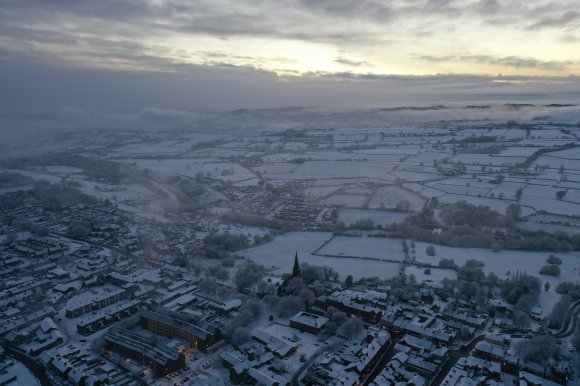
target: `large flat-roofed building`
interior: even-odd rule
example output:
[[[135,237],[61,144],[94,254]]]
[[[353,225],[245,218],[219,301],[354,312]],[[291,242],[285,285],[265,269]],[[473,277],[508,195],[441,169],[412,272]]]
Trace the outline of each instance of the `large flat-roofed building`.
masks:
[[[77,332],[84,335],[89,335],[95,332],[99,331],[112,324],[137,313],[142,302],[138,300],[133,300],[115,304],[114,304],[84,317],[77,324]]]
[[[185,366],[185,355],[167,346],[160,344],[153,339],[142,336],[128,330],[117,327],[113,327],[105,336],[104,339],[108,347],[112,350],[135,360],[142,364],[152,368],[156,375],[162,376],[178,370]]]
[[[210,326],[202,325],[192,317],[179,312],[170,311],[162,309],[146,310],[141,315],[141,325],[149,330],[158,334],[170,337],[178,337],[186,340],[195,348],[204,352],[210,347],[218,342],[222,339],[222,334],[220,330]]]
[[[126,290],[112,285],[108,285],[97,289],[93,289],[75,296],[70,300],[66,306],[66,318],[75,318],[86,313],[94,311],[112,304],[126,298],[128,294]]]
[[[317,299],[316,304],[321,308],[326,309],[332,306],[352,317],[361,317],[365,322],[375,324],[380,320],[384,313],[388,296],[387,294],[375,291],[370,291],[340,290],[326,296],[322,296]]]
[[[501,365],[502,371],[508,372],[513,374],[517,374],[519,370],[519,358],[515,355],[509,352],[502,347],[490,343],[485,341],[480,341],[474,346],[473,354],[477,357],[487,360],[499,362]]]
[[[329,320],[328,318],[305,312],[300,312],[290,319],[289,325],[294,328],[311,333],[316,334],[320,333],[322,329],[326,324]]]

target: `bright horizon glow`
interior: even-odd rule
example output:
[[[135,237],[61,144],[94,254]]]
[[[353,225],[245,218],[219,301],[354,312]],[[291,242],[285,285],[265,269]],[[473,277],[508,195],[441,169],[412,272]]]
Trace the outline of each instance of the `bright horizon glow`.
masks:
[[[22,119],[41,121],[40,117],[53,116],[58,122],[74,112],[72,120],[84,117],[89,120],[99,113],[141,114],[149,108],[175,110],[219,110],[245,108],[270,108],[294,106],[361,107],[470,103],[580,103],[580,13],[575,0],[289,0],[260,0],[249,2],[229,0],[101,0],[97,1],[43,0],[4,0],[0,9],[0,115],[10,125]]]
[[[27,5],[14,0],[7,3],[1,20],[4,31],[0,36],[0,48],[11,55],[58,62],[73,66],[130,70],[160,70],[168,64],[221,65],[251,67],[281,75],[302,75],[310,73],[333,73],[415,75],[454,74],[541,76],[566,76],[580,73],[580,16],[575,2],[569,1],[443,0],[375,1],[323,0],[318,1],[294,0],[283,3],[267,0],[244,4],[228,0],[183,2],[153,1],[112,3],[104,2],[71,4],[64,1]]]

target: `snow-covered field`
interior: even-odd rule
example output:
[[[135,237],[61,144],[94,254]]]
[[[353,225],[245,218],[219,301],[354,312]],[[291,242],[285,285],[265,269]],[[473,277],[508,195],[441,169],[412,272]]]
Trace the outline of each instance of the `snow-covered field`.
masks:
[[[266,163],[262,165],[251,168],[256,172],[262,173],[264,178],[269,178],[273,174],[280,174],[291,173],[300,166],[298,164],[281,162],[274,162],[270,163]]]
[[[41,384],[40,380],[22,363],[13,359],[9,359],[14,363],[5,369],[7,376],[15,376],[18,378],[11,382],[7,383],[7,385],[14,386],[40,386]]]
[[[451,269],[430,268],[430,274],[425,273],[426,268],[421,268],[414,266],[407,266],[404,274],[410,275],[414,275],[418,283],[424,282],[428,282],[439,283],[445,278],[455,280],[457,275],[455,271]]]
[[[403,257],[402,245],[400,240],[396,239],[373,237],[356,237],[336,236],[327,244],[317,252],[318,255],[337,256],[354,257],[402,261]]]
[[[324,200],[325,203],[329,205],[338,205],[347,207],[352,208],[360,208],[364,205],[368,198],[363,195],[334,194]]]
[[[309,188],[305,189],[305,194],[310,195],[316,197],[323,197],[331,195],[333,193],[339,189],[340,189],[340,186],[322,186],[318,187],[314,186]]]
[[[559,200],[556,197],[556,192],[562,190],[566,191],[566,189],[552,186],[529,185],[524,189],[521,204],[533,208],[537,211],[544,210],[550,213],[563,215],[580,214],[580,203],[577,201],[580,197],[576,192],[572,192],[568,198],[568,192],[563,199]],[[570,199],[574,200],[576,202],[572,202]]]
[[[439,197],[439,201],[442,203],[454,203],[462,201],[467,201],[467,202],[477,206],[481,205],[490,207],[492,209],[504,215],[508,206],[516,201],[505,199],[495,198],[481,197],[477,197],[455,194],[447,194]],[[528,204],[524,202],[521,202],[522,208],[522,215],[527,215],[532,213],[535,211],[530,212],[529,208],[525,208]]]
[[[237,182],[253,179],[255,179],[254,173],[242,166],[236,163],[224,162],[214,159],[128,159],[122,161],[135,164],[137,167],[167,174],[176,174],[194,178],[198,173],[226,181]]]
[[[193,144],[194,143],[189,141],[171,140],[172,141],[167,141],[149,144],[145,143],[140,143],[132,145],[128,145],[118,148],[115,153],[123,156],[132,155],[161,155],[174,154],[174,155],[183,153],[190,149]]]
[[[84,193],[88,194],[101,199],[109,199],[117,202],[121,202],[129,200],[134,201],[145,201],[155,194],[144,186],[136,184],[123,184],[113,185],[106,183],[90,181],[83,174],[70,174],[68,179],[79,185],[76,187]],[[32,178],[36,180],[42,180],[53,183],[60,183],[63,176],[54,172],[44,171],[34,171],[10,169],[5,171],[15,172]]]
[[[333,267],[344,278],[351,273],[356,278],[374,276],[388,278],[398,275],[399,264],[375,260],[376,259],[403,260],[401,244],[403,240],[367,237],[335,237],[327,245],[322,245],[333,237],[331,233],[323,232],[291,232],[275,238],[272,242],[242,251],[241,254],[261,264],[277,273],[291,272],[294,252],[298,253],[300,261],[315,265],[327,265]],[[484,261],[483,271],[487,273],[493,272],[501,278],[505,278],[517,271],[524,272],[537,276],[544,282],[549,282],[553,291],[560,281],[580,282],[580,252],[555,254],[562,259],[561,276],[538,275],[540,268],[545,265],[549,252],[507,251],[494,252],[486,249],[471,249],[436,246],[436,256],[429,256],[424,252],[428,244],[416,241],[416,259],[418,263],[428,263],[436,267],[441,258],[453,259],[458,265],[463,265],[469,258]],[[428,280],[438,282],[445,278],[454,278],[455,274],[452,270],[432,268],[431,275],[424,275],[424,268],[407,267],[407,274],[413,273],[419,281]]]
[[[370,208],[380,208],[382,205],[386,208],[396,208],[398,204],[405,202],[409,202],[409,209],[413,211],[419,211],[423,206],[425,202],[425,199],[419,195],[396,186],[386,187],[378,189],[372,198],[369,205]]]
[[[320,266],[324,265],[332,267],[340,274],[340,279],[344,280],[350,274],[355,278],[378,276],[382,278],[390,278],[398,274],[399,264],[395,263],[371,260],[365,260],[363,265],[360,259],[355,259],[336,257],[329,257],[313,255],[312,253],[333,236],[328,232],[291,232],[275,238],[269,243],[241,251],[238,253],[272,270],[275,274],[290,273],[294,262],[294,252],[298,252],[299,262]]]
[[[504,250],[497,253],[487,249],[469,248],[455,248],[443,246],[435,246],[436,250],[436,256],[428,256],[425,251],[428,244],[421,242],[416,242],[416,261],[427,263],[437,266],[440,259],[445,258],[454,260],[456,264],[463,265],[467,260],[472,259],[483,261],[485,265],[482,270],[487,273],[493,272],[501,278],[508,278],[507,272],[513,273],[517,271],[524,272],[538,277],[543,281],[550,282],[553,289],[560,281],[565,281],[580,282],[580,252],[558,253],[554,254],[562,259],[561,272],[560,277],[555,277],[547,275],[540,275],[539,271],[542,266],[546,264],[546,260],[551,253],[547,252],[521,251],[512,251]]]
[[[451,162],[459,162],[465,164],[483,165],[496,166],[505,166],[514,164],[519,163],[525,161],[525,157],[519,157],[511,156],[507,157],[503,156],[499,156],[491,154],[461,154],[451,158]]]
[[[580,219],[571,217],[568,215],[564,216],[549,214],[534,214],[536,215],[529,216],[523,219],[523,221],[517,223],[517,226],[524,229],[535,230],[542,230],[551,232],[562,231],[568,234],[573,234],[580,233]]]
[[[308,179],[341,178],[364,177],[373,178],[388,181],[393,180],[393,177],[389,175],[390,167],[380,164],[367,162],[345,161],[340,162],[324,161],[319,161],[315,162],[306,162],[293,173],[290,179]]]

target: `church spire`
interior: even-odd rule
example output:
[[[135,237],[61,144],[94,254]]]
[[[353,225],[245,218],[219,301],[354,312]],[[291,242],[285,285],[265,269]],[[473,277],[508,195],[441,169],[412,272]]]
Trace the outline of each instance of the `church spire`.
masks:
[[[292,274],[293,277],[297,277],[300,276],[300,266],[299,264],[297,252],[296,251],[295,258]]]

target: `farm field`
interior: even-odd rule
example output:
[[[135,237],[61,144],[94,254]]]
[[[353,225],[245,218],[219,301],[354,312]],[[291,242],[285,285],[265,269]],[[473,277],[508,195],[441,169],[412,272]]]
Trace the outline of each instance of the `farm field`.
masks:
[[[316,255],[329,256],[337,256],[365,258],[384,260],[388,260],[403,261],[403,252],[400,240],[387,238],[375,237],[353,237],[335,236],[330,242],[317,251]]]
[[[350,274],[356,279],[364,277],[375,276],[383,278],[389,278],[398,274],[399,264],[395,263],[371,260],[364,260],[364,265],[357,260],[347,258],[322,256],[311,254],[332,237],[332,233],[322,232],[291,232],[278,237],[269,243],[241,251],[240,254],[262,265],[278,274],[291,272],[294,261],[294,252],[298,253],[299,262],[313,265],[330,266],[338,272],[342,281]]]
[[[525,272],[531,275],[538,276],[543,282],[548,282],[554,287],[561,281],[580,281],[580,253],[576,252],[560,253],[554,253],[562,259],[561,272],[560,276],[556,277],[545,275],[540,275],[539,271],[542,266],[546,264],[546,260],[551,253],[547,252],[521,251],[514,251],[504,250],[499,252],[495,252],[486,249],[470,248],[456,248],[441,246],[435,246],[436,252],[436,256],[428,256],[425,251],[428,244],[421,242],[415,242],[416,246],[416,261],[424,263],[428,263],[432,265],[437,266],[440,259],[453,259],[457,265],[463,265],[467,260],[472,259],[480,260],[485,264],[482,269],[487,273],[493,272],[501,278],[507,278],[516,271]]]
[[[482,121],[479,128],[467,125],[454,128],[424,127],[378,127],[362,131],[346,127],[290,132],[283,129],[231,134],[191,133],[169,138],[127,138],[106,148],[100,147],[95,158],[119,163],[163,180],[178,177],[193,184],[205,184],[201,194],[191,198],[195,228],[203,230],[195,232],[199,246],[208,228],[257,241],[259,245],[238,252],[279,273],[291,270],[293,253],[297,251],[303,263],[333,266],[341,275],[390,277],[399,274],[399,263],[404,258],[400,239],[366,237],[367,230],[356,229],[357,223],[378,226],[384,231],[429,207],[435,197],[435,213],[443,206],[463,201],[476,206],[486,206],[504,216],[510,205],[518,205],[520,220],[513,227],[530,231],[564,232],[571,236],[580,232],[580,144],[569,134],[554,126],[530,130],[500,127]],[[123,210],[149,221],[169,222],[168,210],[173,210],[178,201],[176,187],[153,181],[146,184],[124,181],[115,183],[89,178],[85,170],[71,164],[38,162],[30,166],[3,170],[54,183],[70,181],[82,192],[102,200],[109,200]],[[506,271],[525,270],[537,275],[549,252],[502,251],[495,254],[487,250],[438,247],[436,257],[425,256],[425,244],[417,243],[417,263],[436,266],[440,258],[452,258],[460,265],[470,258],[478,258],[485,262],[484,270],[506,278]],[[579,280],[578,251],[562,254],[563,264],[561,277],[540,277],[554,285],[561,280]],[[433,268],[429,276],[421,268],[410,265],[405,270],[420,280],[437,281],[455,276],[454,271]],[[13,192],[33,186],[0,186],[0,192]],[[364,237],[332,236],[341,224],[342,230]],[[259,239],[270,234],[275,235],[272,241],[262,243]],[[229,224],[227,218],[239,219],[242,223]],[[544,296],[542,302],[554,302],[554,297]],[[276,220],[276,230],[265,231]]]

